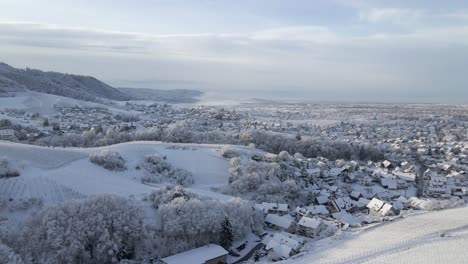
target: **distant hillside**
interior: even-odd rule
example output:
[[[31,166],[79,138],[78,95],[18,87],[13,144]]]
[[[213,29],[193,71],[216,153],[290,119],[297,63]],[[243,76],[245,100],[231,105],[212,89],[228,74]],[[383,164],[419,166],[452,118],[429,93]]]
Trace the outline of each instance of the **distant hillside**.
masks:
[[[177,89],[171,90],[152,89],[144,88],[117,88],[122,92],[133,98],[136,100],[151,100],[160,102],[175,103],[191,103],[199,101],[198,97],[203,96],[203,92],[196,90]]]
[[[100,81],[93,77],[59,73],[57,72],[48,72],[32,69],[17,69],[4,63],[0,63],[0,94],[7,94],[12,92],[28,90],[57,95],[88,101],[97,101],[101,98],[116,100],[127,100],[132,99],[128,95]]]

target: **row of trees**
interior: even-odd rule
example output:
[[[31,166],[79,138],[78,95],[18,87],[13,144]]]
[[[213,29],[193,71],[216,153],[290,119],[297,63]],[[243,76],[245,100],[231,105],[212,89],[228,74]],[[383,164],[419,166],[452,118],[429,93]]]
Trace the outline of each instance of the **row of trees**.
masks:
[[[179,121],[164,128],[150,128],[142,130],[132,131],[121,131],[114,129],[110,129],[100,132],[98,130],[92,131],[87,131],[80,134],[68,134],[61,136],[56,135],[38,140],[36,144],[51,146],[76,147],[91,147],[104,146],[123,142],[147,140],[150,141],[159,141],[179,143],[194,143],[225,144],[246,145],[253,144],[259,149],[277,154],[284,150],[290,153],[300,153],[306,157],[311,158],[322,156],[331,160],[342,159],[348,160],[352,159],[377,161],[384,159],[384,152],[380,149],[369,145],[363,144],[346,142],[328,141],[321,138],[315,138],[299,139],[292,135],[259,130],[251,130],[239,132],[233,131],[206,131],[201,125],[194,121]]]

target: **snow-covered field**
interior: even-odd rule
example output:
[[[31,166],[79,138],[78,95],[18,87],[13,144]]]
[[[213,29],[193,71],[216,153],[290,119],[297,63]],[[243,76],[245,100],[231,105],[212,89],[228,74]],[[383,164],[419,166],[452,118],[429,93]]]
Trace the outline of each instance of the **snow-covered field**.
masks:
[[[356,234],[346,236],[339,240],[326,239],[314,244],[306,255],[293,260],[283,262],[290,264],[309,263],[465,263],[468,258],[468,220],[468,207],[459,208],[414,215],[378,226]]]
[[[80,198],[99,193],[113,193],[124,196],[134,195],[140,196],[153,190],[158,185],[147,185],[140,182],[141,170],[135,169],[146,155],[158,154],[167,156],[167,160],[174,166],[190,171],[194,177],[194,184],[189,188],[203,195],[221,197],[223,196],[214,192],[209,188],[226,184],[228,179],[228,161],[221,157],[218,151],[221,146],[181,144],[170,144],[154,142],[136,142],[120,144],[101,148],[55,148],[41,147],[8,142],[0,141],[0,156],[5,156],[20,170],[21,176],[9,179],[0,179],[0,195],[5,195],[12,198],[41,198],[46,202],[59,202],[69,199]],[[90,162],[88,158],[90,154],[104,150],[109,149],[119,152],[126,161],[127,170],[118,172],[107,170]]]

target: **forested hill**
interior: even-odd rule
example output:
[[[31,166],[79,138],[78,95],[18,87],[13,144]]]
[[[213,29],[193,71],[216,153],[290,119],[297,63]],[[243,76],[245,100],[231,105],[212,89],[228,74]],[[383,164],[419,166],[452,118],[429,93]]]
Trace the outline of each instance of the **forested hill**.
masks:
[[[25,68],[27,69],[18,69],[4,63],[0,63],[0,93],[5,92],[11,92],[28,90],[50,94],[58,95],[86,101],[97,101],[101,98],[116,100],[130,100],[130,96],[100,81],[94,77],[60,73],[56,72],[45,72],[40,70]]]

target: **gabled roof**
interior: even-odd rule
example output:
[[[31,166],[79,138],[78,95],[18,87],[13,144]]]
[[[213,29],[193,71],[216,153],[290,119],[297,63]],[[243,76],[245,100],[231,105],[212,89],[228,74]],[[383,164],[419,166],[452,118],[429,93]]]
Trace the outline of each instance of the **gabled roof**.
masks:
[[[204,263],[209,260],[228,254],[226,250],[220,246],[214,244],[210,244],[205,246],[197,248],[187,251],[168,257],[161,259],[164,263],[171,264],[178,264],[195,263],[200,264]]]
[[[279,216],[274,214],[268,214],[265,219],[265,222],[271,224],[287,229],[293,224],[293,219],[291,219],[291,217],[287,215],[283,216]]]
[[[366,207],[373,210],[378,211],[383,207],[384,203],[384,202],[376,198],[373,198],[367,205]]]
[[[329,198],[330,197],[326,195],[322,195],[317,197],[316,198],[317,202],[320,204],[324,204],[328,202]]]
[[[393,208],[393,206],[391,204],[385,203],[381,209],[380,208],[380,213],[382,216],[386,216],[388,215],[392,212]]]
[[[270,203],[264,202],[260,205],[263,207],[265,213],[266,212],[269,210],[274,210],[286,212],[288,211],[288,204],[276,203]]]
[[[300,246],[300,242],[293,238],[282,233],[276,233],[269,241],[266,246],[265,249],[267,250],[280,246],[286,247],[292,250],[297,250]]]
[[[322,222],[319,220],[312,218],[310,218],[305,216],[301,218],[298,224],[299,225],[306,227],[315,229],[319,227]]]
[[[313,206],[309,206],[308,208],[311,214],[316,215],[325,215],[329,214],[329,212],[326,206],[322,205],[315,205]]]

